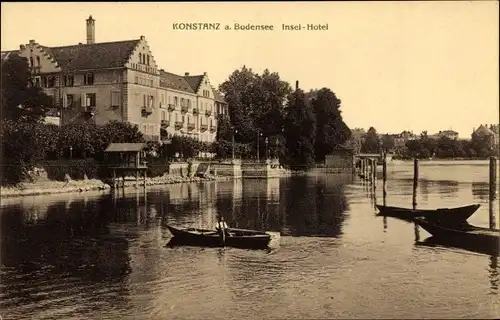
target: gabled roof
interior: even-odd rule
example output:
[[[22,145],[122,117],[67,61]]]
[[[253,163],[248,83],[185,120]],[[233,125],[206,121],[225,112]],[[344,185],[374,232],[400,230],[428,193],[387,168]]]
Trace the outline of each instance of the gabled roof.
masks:
[[[475,131],[474,133],[479,134],[485,135],[483,134],[489,135],[493,135],[494,133],[493,131],[486,126],[484,125],[480,125]]]
[[[59,65],[64,71],[98,69],[107,68],[123,67],[128,60],[132,52],[140,40],[129,40],[123,41],[89,44],[81,44],[69,46],[55,47],[42,47],[47,53],[53,56]]]
[[[168,88],[182,91],[190,93],[195,94],[195,92],[186,79],[182,76],[160,70],[160,87]]]
[[[204,75],[197,75],[195,76],[184,76],[185,80],[189,83],[190,87],[195,91],[193,92],[198,92],[200,86],[203,79]]]
[[[10,54],[16,52],[20,52],[17,50],[11,50],[7,51],[2,51],[1,54],[1,59],[2,61],[6,59]]]
[[[112,143],[106,148],[105,152],[137,152],[141,151],[146,147],[146,143]]]
[[[214,96],[215,98],[214,100],[218,102],[225,103],[226,103],[226,102],[223,95],[217,90],[213,89]]]

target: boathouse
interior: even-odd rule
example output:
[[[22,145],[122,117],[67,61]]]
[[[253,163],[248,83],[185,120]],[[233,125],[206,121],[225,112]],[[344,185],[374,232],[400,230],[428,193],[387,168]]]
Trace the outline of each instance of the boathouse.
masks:
[[[147,144],[143,143],[112,143],[105,149],[105,158],[104,158],[106,167],[113,173],[113,187],[117,188],[118,177],[121,177],[122,185],[124,186],[126,175],[132,173],[136,178],[137,185],[139,181],[139,177],[143,177],[144,186],[146,183],[148,166],[147,166],[145,150]]]

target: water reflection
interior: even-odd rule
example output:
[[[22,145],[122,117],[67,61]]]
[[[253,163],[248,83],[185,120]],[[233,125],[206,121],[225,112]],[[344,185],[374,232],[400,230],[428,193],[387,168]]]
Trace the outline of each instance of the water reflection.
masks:
[[[486,201],[489,200],[489,183],[487,182],[472,182],[472,186],[471,191],[472,189],[472,194],[475,198]]]
[[[33,211],[19,207],[15,210],[4,211],[1,215],[2,300],[2,309],[22,304],[28,306],[43,305],[46,300],[57,301],[63,305],[74,295],[79,295],[81,299],[94,301],[95,297],[91,290],[78,291],[79,287],[107,286],[109,290],[126,291],[123,282],[130,270],[127,240],[110,234],[109,229],[109,219],[104,201],[90,202],[80,199],[69,203],[61,201],[47,205],[45,215],[38,215],[38,219],[33,219]],[[98,304],[115,303],[126,303],[126,294],[119,297],[102,297]],[[14,275],[22,275],[21,281]]]

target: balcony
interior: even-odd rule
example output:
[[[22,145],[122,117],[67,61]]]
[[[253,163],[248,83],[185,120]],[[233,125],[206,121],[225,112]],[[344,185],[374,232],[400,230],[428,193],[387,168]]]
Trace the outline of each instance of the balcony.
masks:
[[[171,104],[168,104],[168,111],[174,111],[175,109],[175,105]]]
[[[210,110],[206,110],[205,113],[207,117],[211,116],[212,115],[212,111]]]
[[[91,116],[95,115],[96,111],[96,107],[94,106],[86,106],[84,112],[90,115]]]
[[[147,116],[152,114],[152,108],[150,107],[142,107],[141,112],[143,116]]]
[[[32,75],[33,74],[40,74],[41,70],[41,67],[37,66],[32,66],[34,67],[30,67],[29,69]]]
[[[185,113],[188,112],[188,107],[186,106],[181,106],[181,112]]]
[[[189,123],[187,124],[187,128],[190,132],[191,131],[195,129],[195,123]]]
[[[208,129],[208,125],[204,124],[203,123],[200,127],[200,131],[204,132],[205,131]]]
[[[193,108],[192,114],[193,112],[194,115],[198,115],[199,113],[199,112],[198,108]]]
[[[210,129],[211,134],[212,133],[216,132],[216,126],[214,125],[212,125]]]
[[[180,121],[176,121],[175,124],[175,129],[178,130],[182,128],[184,123],[185,122]]]
[[[170,126],[170,121],[168,120],[161,120],[161,128],[166,128]]]

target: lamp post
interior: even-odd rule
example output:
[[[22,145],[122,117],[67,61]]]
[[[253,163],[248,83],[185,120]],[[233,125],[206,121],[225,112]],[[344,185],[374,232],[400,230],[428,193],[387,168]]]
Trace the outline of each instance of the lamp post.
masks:
[[[265,148],[266,156],[266,160],[270,159],[269,158],[268,151],[268,137],[266,137],[265,140],[265,144],[266,150]]]
[[[257,159],[259,163],[260,161],[260,138],[262,135],[263,134],[258,131],[257,132]]]
[[[69,146],[69,155],[70,159],[72,159],[72,155],[73,147],[71,146]]]
[[[232,141],[232,158],[234,161],[235,157],[235,135],[238,131],[237,130],[233,130]]]

